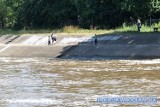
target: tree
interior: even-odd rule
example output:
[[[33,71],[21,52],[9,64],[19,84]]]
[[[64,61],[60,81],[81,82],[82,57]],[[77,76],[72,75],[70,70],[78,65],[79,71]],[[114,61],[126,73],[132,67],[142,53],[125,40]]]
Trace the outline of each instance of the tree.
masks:
[[[158,18],[160,18],[160,0],[151,0],[151,4],[152,8],[150,9],[151,13],[151,17]]]
[[[5,5],[4,0],[0,0],[0,28],[4,27],[5,25],[5,21],[7,13],[7,9]]]
[[[121,13],[120,8],[121,10],[120,0],[116,1],[118,0],[77,0],[76,4],[78,12],[80,25],[83,27],[87,28],[91,28],[90,26],[92,26],[92,28],[112,28],[119,26],[121,21]]]
[[[63,27],[67,25],[74,25],[89,29],[91,28],[94,29],[100,29],[113,28],[121,26],[124,21],[129,20],[129,17],[138,18],[136,17],[141,17],[142,21],[144,21],[148,18],[150,17],[159,18],[160,16],[160,1],[158,0],[0,0],[0,21],[1,25],[6,27],[13,28],[21,28],[25,27],[30,28],[56,28]]]
[[[0,10],[1,11],[3,11],[4,15],[3,13],[4,18],[3,16],[3,20],[5,23],[5,27],[12,28],[14,27],[15,23],[17,23],[17,19],[18,13],[20,6],[23,1],[24,0],[1,0],[0,6],[1,4],[0,8],[3,8],[1,9]]]
[[[69,0],[35,0],[29,0],[24,2],[22,6],[21,17],[24,21],[24,26],[32,27],[35,28],[58,27],[64,26],[68,24],[70,20],[75,20],[77,19],[77,15],[75,5]]]

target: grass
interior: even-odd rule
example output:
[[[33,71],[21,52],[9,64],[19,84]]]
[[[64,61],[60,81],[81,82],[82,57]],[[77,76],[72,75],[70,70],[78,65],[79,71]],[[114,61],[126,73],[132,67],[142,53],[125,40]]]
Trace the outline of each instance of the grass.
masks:
[[[82,29],[77,27],[71,26],[67,26],[61,29],[55,29],[57,30],[53,29],[55,30],[49,29],[43,29],[27,30],[16,30],[6,29],[0,30],[0,35],[12,34],[15,35],[30,34],[41,34],[52,33],[54,31],[56,33],[62,34],[66,34],[70,33],[68,34],[79,35],[77,34],[82,35],[82,34],[85,35],[100,34],[108,33],[112,33],[115,31],[113,30],[100,30],[86,29]]]
[[[12,34],[15,35],[30,34],[41,34],[50,33],[54,31],[55,32],[60,34],[64,34],[62,33],[66,34],[70,33],[71,35],[71,33],[76,35],[79,34],[89,35],[94,34],[109,34],[118,32],[119,33],[137,33],[137,26],[133,25],[135,26],[127,26],[121,27],[114,29],[106,30],[108,29],[101,30],[103,29],[98,30],[90,29],[83,29],[76,26],[65,26],[64,28],[55,30],[49,29],[44,29],[28,30],[17,30],[5,29],[1,30],[3,29],[0,30],[0,35]],[[154,25],[150,27],[146,26],[142,26],[141,31],[142,32],[153,32],[153,28],[156,26]],[[156,25],[160,30],[160,23]]]
[[[0,31],[0,35],[13,34],[19,35],[24,34],[36,34],[45,33],[49,33],[53,31],[51,30],[45,29],[31,30],[17,30],[5,29],[1,29]]]
[[[120,27],[121,28],[116,29],[116,31],[121,32],[137,32],[137,26],[133,25],[134,26],[130,26]],[[150,26],[152,27],[142,25],[141,30],[141,32],[153,32],[153,28],[157,26],[152,25],[154,26]],[[160,29],[160,24],[158,28]]]

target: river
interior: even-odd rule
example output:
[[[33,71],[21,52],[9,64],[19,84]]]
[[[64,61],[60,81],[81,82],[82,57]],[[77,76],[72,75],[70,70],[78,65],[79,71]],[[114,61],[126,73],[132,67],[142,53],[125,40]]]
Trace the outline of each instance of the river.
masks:
[[[97,103],[96,100],[98,97],[105,96],[113,96],[117,95],[122,96],[153,96],[160,97],[160,59],[146,60],[72,60],[55,59],[37,58],[19,58],[1,57],[0,60],[0,107],[51,107],[56,106],[63,107],[61,106],[72,107],[80,106],[92,107],[98,107],[105,106],[111,107],[115,106],[119,107],[120,106],[125,107],[139,106],[141,105],[131,105],[109,104],[105,104]],[[150,107],[146,105],[142,106]]]

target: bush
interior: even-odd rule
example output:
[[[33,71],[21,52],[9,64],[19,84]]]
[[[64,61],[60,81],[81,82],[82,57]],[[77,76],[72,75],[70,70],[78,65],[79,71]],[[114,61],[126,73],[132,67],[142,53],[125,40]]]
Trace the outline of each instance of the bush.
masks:
[[[157,26],[158,26],[159,30],[160,28],[160,21]]]

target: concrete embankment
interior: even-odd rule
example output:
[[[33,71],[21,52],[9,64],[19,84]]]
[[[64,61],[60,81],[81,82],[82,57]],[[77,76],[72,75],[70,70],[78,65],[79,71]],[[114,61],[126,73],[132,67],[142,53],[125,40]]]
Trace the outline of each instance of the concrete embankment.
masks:
[[[158,33],[142,33],[138,34],[109,34],[98,36],[96,37],[98,41],[97,45],[94,44],[95,37],[91,35],[92,36],[69,36],[71,35],[65,36],[57,36],[57,41],[54,45],[48,46],[47,43],[49,34],[47,35],[40,34],[34,35],[23,35],[19,36],[9,35],[0,36],[0,57],[40,57],[65,58],[90,57],[88,58],[97,57],[119,58],[160,58],[160,34]]]
[[[60,55],[64,48],[61,46],[39,46],[23,45],[7,45],[5,46],[0,46],[1,47],[0,50],[1,48],[0,53],[0,57],[56,57]]]
[[[77,46],[76,46],[71,50],[65,53],[62,57],[63,58],[78,58],[83,57],[83,58],[87,57],[92,58],[98,57],[105,58],[103,57],[109,58],[122,59],[126,58],[127,59],[135,59],[152,58],[160,58],[160,45],[95,45],[97,46],[91,45],[79,45]]]
[[[42,35],[38,34],[40,35],[24,35],[20,36],[14,35],[6,35],[0,36],[0,57],[46,57],[55,58],[60,55],[66,50],[71,46],[60,45],[57,45],[58,43],[63,37],[58,37],[57,41],[55,45],[52,45],[48,46],[48,35]]]
[[[78,58],[87,57],[92,58],[96,57],[109,58],[120,58],[124,59],[124,58],[128,59],[132,59],[155,58],[160,58],[160,34],[158,33],[142,33],[138,34],[123,34],[108,36],[110,35],[99,36],[97,37],[98,41],[97,45],[94,45],[94,38],[89,39],[88,41],[82,42],[75,46],[69,51],[66,52],[60,57],[65,58]]]

